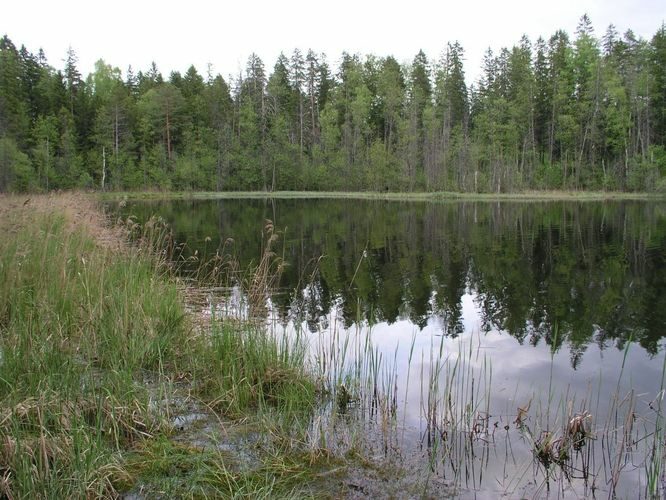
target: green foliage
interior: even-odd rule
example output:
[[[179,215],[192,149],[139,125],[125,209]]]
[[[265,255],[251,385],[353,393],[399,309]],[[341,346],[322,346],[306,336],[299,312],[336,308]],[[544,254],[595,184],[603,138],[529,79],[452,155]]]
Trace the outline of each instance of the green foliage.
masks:
[[[653,111],[655,122],[654,124],[657,144],[663,144],[666,140],[666,35],[666,25],[662,20],[662,25],[653,38],[649,50],[649,70],[654,82],[655,88],[653,93],[654,105]]]
[[[305,372],[305,352],[304,345],[277,338],[262,329],[214,320],[209,345],[201,344],[192,354],[196,360],[193,364],[196,392],[205,399],[214,401],[214,406],[227,415],[244,415],[251,409],[255,411],[269,411],[273,408],[286,414],[311,411],[314,400],[314,385]]]
[[[123,467],[120,451],[164,428],[164,423],[156,410],[149,408],[146,387],[134,383],[134,375],[143,369],[156,369],[175,357],[175,339],[184,336],[183,311],[175,286],[158,277],[154,263],[147,254],[127,255],[127,260],[101,248],[80,230],[72,230],[60,215],[26,215],[26,208],[23,217],[16,210],[5,211],[4,230],[13,230],[13,238],[0,243],[0,333],[0,398],[3,414],[0,432],[3,438],[3,452],[0,462],[4,477],[3,494],[19,497],[68,497],[113,496],[132,479]]]
[[[666,134],[666,59],[664,26],[648,41],[636,38],[630,30],[621,37],[612,27],[598,40],[589,17],[583,16],[573,37],[560,30],[547,39],[540,38],[533,44],[525,35],[515,46],[486,54],[481,78],[471,87],[465,82],[464,49],[458,42],[449,43],[436,63],[420,50],[410,65],[402,66],[392,57],[344,53],[334,77],[324,55],[295,50],[289,58],[281,53],[269,75],[259,55],[250,55],[244,72],[228,82],[218,75],[201,76],[193,65],[164,79],[155,64],[136,75],[129,69],[124,82],[121,71],[100,59],[85,80],[79,72],[76,53],[70,48],[63,72],[48,65],[43,52],[36,56],[16,47],[5,35],[0,42],[0,136],[10,138],[32,165],[29,172],[20,161],[20,181],[11,188],[8,171],[0,173],[0,190],[50,190],[59,188],[268,190],[287,189],[370,190],[385,189],[513,192],[525,189],[589,189],[652,190],[662,183],[662,172],[651,167],[650,148],[663,145]]]
[[[28,156],[19,150],[12,138],[0,137],[0,191],[29,191],[35,188],[36,178],[33,168]]]
[[[25,205],[24,198],[4,197],[0,205],[2,230],[13,235],[0,241],[0,496],[11,498],[115,498],[138,482],[151,494],[191,495],[287,497],[302,486],[298,481],[309,467],[305,459],[282,469],[276,459],[287,459],[281,454],[259,471],[230,468],[228,458],[218,452],[202,453],[167,440],[173,429],[169,412],[178,399],[172,382],[186,375],[206,408],[218,407],[238,417],[272,415],[286,427],[302,416],[308,417],[315,403],[314,384],[304,364],[304,344],[280,340],[250,325],[213,322],[207,334],[195,335],[187,320],[182,296],[164,259],[166,245],[164,227],[155,219],[140,228],[140,247],[123,246],[125,232],[106,234],[95,240],[87,230],[103,231],[101,226],[78,225],[71,213],[99,216],[90,205],[64,204],[54,197],[34,196]]]

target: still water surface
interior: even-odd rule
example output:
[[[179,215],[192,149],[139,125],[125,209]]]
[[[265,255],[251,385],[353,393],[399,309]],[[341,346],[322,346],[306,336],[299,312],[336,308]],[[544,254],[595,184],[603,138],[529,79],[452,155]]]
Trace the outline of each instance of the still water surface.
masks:
[[[462,202],[438,203],[349,200],[226,199],[222,200],[131,202],[121,210],[141,222],[156,214],[164,218],[171,227],[176,241],[186,243],[185,254],[205,259],[220,249],[236,254],[243,268],[260,257],[264,222],[270,219],[281,236],[275,250],[288,263],[271,304],[282,328],[299,327],[311,336],[314,343],[347,332],[371,332],[372,345],[397,375],[398,401],[404,428],[418,436],[424,426],[423,382],[413,380],[432,369],[431,351],[442,351],[450,362],[472,348],[475,355],[466,357],[477,371],[492,366],[483,376],[491,396],[487,408],[501,428],[513,422],[519,407],[576,404],[586,399],[597,423],[606,419],[611,395],[633,390],[637,415],[648,411],[660,391],[666,330],[666,204],[653,202]],[[471,487],[490,496],[506,490],[498,478],[486,480],[486,490],[474,481]],[[644,480],[637,471],[642,465],[629,463],[627,486]],[[404,390],[406,374],[410,372],[414,389]],[[493,471],[489,472],[507,478],[506,469]]]

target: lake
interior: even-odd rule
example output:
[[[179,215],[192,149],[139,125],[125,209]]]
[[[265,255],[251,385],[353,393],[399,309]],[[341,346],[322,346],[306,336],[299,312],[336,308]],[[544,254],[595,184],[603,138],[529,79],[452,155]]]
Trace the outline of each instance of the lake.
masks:
[[[393,447],[409,462],[427,459],[429,473],[469,496],[571,494],[605,496],[615,487],[620,495],[642,490],[650,480],[651,447],[641,448],[660,425],[666,326],[666,203],[650,201],[581,202],[395,202],[346,199],[249,199],[129,202],[117,212],[141,222],[156,214],[168,222],[177,243],[184,243],[182,273],[186,273],[219,251],[235,255],[242,270],[259,260],[265,240],[261,234],[269,219],[279,237],[272,249],[286,263],[279,284],[268,300],[272,328],[287,335],[294,331],[308,339],[315,367],[338,363],[331,385],[353,384],[353,374],[375,396],[353,397],[368,404],[348,405],[354,411],[376,421],[383,412],[393,417],[395,432],[376,438],[379,453]],[[571,447],[576,422],[583,422],[589,443]],[[234,293],[223,294],[206,308],[233,302]]]

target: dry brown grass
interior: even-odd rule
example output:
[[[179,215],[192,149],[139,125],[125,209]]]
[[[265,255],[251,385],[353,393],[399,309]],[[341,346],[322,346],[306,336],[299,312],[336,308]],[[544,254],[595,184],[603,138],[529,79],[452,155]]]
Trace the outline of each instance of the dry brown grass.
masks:
[[[91,236],[96,243],[102,248],[114,251],[123,251],[127,246],[127,229],[119,225],[114,225],[110,219],[106,216],[92,197],[83,193],[72,192],[70,193],[59,193],[28,195],[16,195],[0,194],[0,228],[6,234],[14,233],[26,226],[27,222],[37,216],[58,214],[64,217],[67,230],[72,232],[80,230]]]

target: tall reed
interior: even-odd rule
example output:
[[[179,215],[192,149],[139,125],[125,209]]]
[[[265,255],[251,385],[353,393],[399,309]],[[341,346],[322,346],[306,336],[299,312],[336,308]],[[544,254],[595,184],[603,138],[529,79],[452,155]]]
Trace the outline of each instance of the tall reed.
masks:
[[[178,251],[162,222],[155,220],[141,226],[129,223],[116,241],[88,219],[99,216],[94,206],[78,197],[37,198],[21,204],[12,199],[0,198],[0,229],[11,236],[0,241],[0,498],[57,497],[113,497],[137,484],[168,483],[168,477],[153,478],[140,464],[175,431],[171,419],[172,408],[195,393],[208,412],[215,407],[230,417],[243,418],[259,413],[283,415],[307,414],[315,402],[315,385],[308,376],[301,341],[279,338],[254,323],[235,322],[217,317],[203,329],[193,328],[193,313],[189,313],[172,263]],[[270,495],[272,490],[288,494],[295,484],[277,468],[265,471],[262,479],[224,466],[224,457],[212,453],[186,474],[174,494],[179,496],[190,490],[196,474],[206,474],[206,481],[225,481],[201,486],[200,495]],[[247,280],[264,294],[274,278],[270,241],[259,267]],[[184,455],[173,459],[176,467],[188,465]],[[122,240],[128,232],[134,237],[132,245]]]

